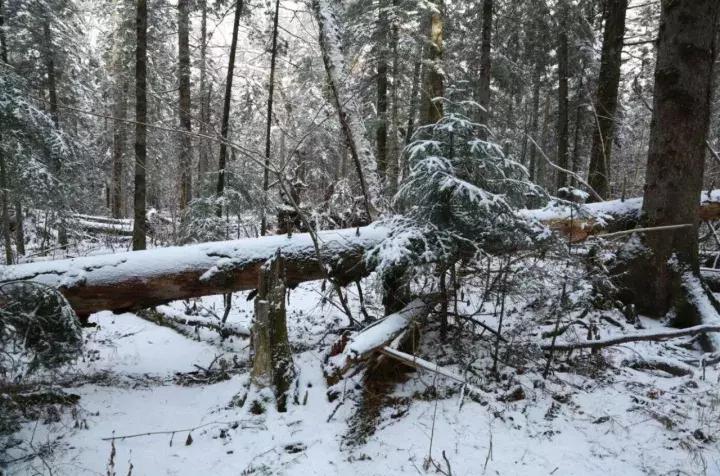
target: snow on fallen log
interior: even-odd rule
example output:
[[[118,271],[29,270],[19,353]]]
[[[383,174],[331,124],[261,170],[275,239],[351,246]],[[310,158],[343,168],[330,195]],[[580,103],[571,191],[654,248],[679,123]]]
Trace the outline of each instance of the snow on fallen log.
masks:
[[[569,237],[574,241],[582,241],[593,235],[632,229],[638,225],[643,200],[641,196],[622,200],[613,200],[589,204],[577,205],[559,204],[555,202],[549,206],[541,209],[520,210],[519,214],[524,217],[540,221],[553,230]],[[703,192],[699,201],[701,221],[715,220],[720,219],[720,189],[709,192]]]
[[[425,299],[415,299],[402,309],[379,320],[350,337],[342,352],[337,355],[330,357],[326,371],[327,375],[343,375],[350,367],[367,358],[373,353],[390,344],[409,327],[413,321],[425,315],[429,311],[430,305]]]
[[[541,349],[546,350],[555,350],[566,351],[583,348],[596,349],[632,342],[649,341],[658,341],[687,336],[709,333],[715,333],[720,332],[720,324],[704,324],[687,328],[679,329],[668,329],[659,331],[655,330],[622,335],[595,340],[577,341],[559,341],[554,344],[548,343],[541,345]]]
[[[142,309],[166,303],[170,301],[257,288],[260,267],[280,249],[287,261],[287,279],[290,286],[306,281],[322,279],[324,275],[317,260],[311,237],[307,234],[295,234],[290,238],[284,235],[174,247],[24,264],[0,268],[0,282],[27,280],[41,283],[59,289],[80,316],[103,310],[121,311]],[[371,225],[367,227],[319,232],[324,262],[330,266],[330,274],[346,284],[367,274],[363,252],[377,244],[387,236],[388,230],[381,226]]]

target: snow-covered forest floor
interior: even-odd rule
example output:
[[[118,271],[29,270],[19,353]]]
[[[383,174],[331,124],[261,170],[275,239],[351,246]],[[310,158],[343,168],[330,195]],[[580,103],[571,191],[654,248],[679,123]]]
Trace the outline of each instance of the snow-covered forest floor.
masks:
[[[346,325],[344,316],[327,299],[318,282],[304,284],[289,293],[288,324],[298,376],[294,393],[299,397],[281,414],[271,404],[258,416],[248,403],[241,407],[231,405],[249,384],[249,339],[235,336],[221,341],[215,331],[185,327],[187,335],[129,313],[116,315],[104,311],[90,317],[97,327],[85,329],[86,348],[81,362],[57,378],[66,391],[82,397],[76,409],[50,407],[16,434],[17,446],[8,452],[8,474],[124,475],[353,474],[501,474],[564,475],[595,474],[720,474],[720,373],[714,368],[691,367],[692,375],[674,376],[662,370],[632,369],[628,362],[690,361],[700,353],[678,346],[679,340],[663,343],[633,343],[604,349],[598,354],[575,351],[571,360],[559,353],[547,379],[542,376],[546,360],[524,342],[555,326],[535,316],[518,301],[507,311],[504,336],[519,343],[501,348],[500,379],[495,381],[488,371],[494,337],[466,325],[463,331],[452,330],[445,344],[438,346],[438,334],[432,325],[424,331],[420,354],[465,376],[495,397],[490,401],[476,402],[453,382],[424,371],[406,373],[405,380],[394,384],[382,402],[377,420],[363,395],[362,373],[337,383],[335,401],[329,401],[322,363],[335,337],[327,331]],[[236,330],[250,327],[253,304],[237,292],[228,321]],[[221,295],[198,300],[191,319],[212,321],[224,309]],[[372,277],[363,282],[369,314],[379,317],[381,308]],[[183,319],[186,304],[179,302],[158,308],[164,315]],[[599,336],[618,333],[618,327],[598,318]],[[469,293],[460,309],[471,310],[479,297]],[[498,325],[493,315],[480,315],[477,319],[492,327]],[[656,322],[640,318],[646,327],[661,325]],[[358,310],[358,298],[352,297],[353,310]]]

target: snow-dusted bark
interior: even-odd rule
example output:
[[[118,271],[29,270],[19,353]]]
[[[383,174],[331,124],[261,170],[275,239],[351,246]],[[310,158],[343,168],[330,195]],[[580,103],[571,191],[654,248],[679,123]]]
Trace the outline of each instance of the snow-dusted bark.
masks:
[[[333,0],[313,0],[312,4],[319,27],[319,41],[322,52],[328,82],[344,133],[354,162],[356,166],[367,210],[372,218],[374,209],[379,208],[379,201],[382,195],[377,170],[377,162],[371,146],[365,134],[360,108],[349,88],[349,78],[341,45],[342,41],[341,29],[335,9]]]
[[[288,287],[302,282],[321,279],[325,276],[318,263],[312,239],[308,234],[294,234],[291,239],[284,235],[166,248],[34,263],[4,267],[0,269],[0,282],[29,280],[45,284],[59,289],[80,316],[103,310],[119,311],[146,308],[175,300],[244,290],[257,289],[260,267],[280,249],[286,261],[286,275]],[[377,226],[363,227],[317,233],[322,244],[323,261],[332,264],[330,274],[341,282],[350,282],[364,276],[368,271],[363,258],[364,251],[376,245],[387,236],[387,229]]]

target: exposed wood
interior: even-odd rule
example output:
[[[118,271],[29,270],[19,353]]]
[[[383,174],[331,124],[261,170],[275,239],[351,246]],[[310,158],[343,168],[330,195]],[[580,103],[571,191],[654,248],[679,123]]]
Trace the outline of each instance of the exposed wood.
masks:
[[[342,375],[353,366],[369,358],[380,349],[391,344],[408,329],[413,322],[428,313],[432,299],[415,299],[404,308],[377,321],[353,335],[343,337],[344,348],[336,355],[330,357],[326,371],[330,381]]]
[[[258,287],[258,293],[255,300],[255,319],[252,331],[253,341],[253,357],[252,380],[254,384],[260,387],[273,387],[275,394],[278,411],[283,412],[287,410],[287,394],[295,374],[288,336],[285,305],[286,297],[286,262],[279,249],[275,256],[263,265],[260,271]]]
[[[309,234],[296,234],[290,239],[283,235],[159,249],[10,266],[0,270],[0,282],[15,280],[33,280],[59,288],[80,316],[104,310],[120,311],[140,309],[176,300],[257,288],[258,269],[278,248],[282,248],[288,267],[288,286],[325,277],[318,264],[314,245]],[[637,225],[642,199],[634,198],[623,202],[612,201],[580,206],[582,212],[574,211],[571,220],[568,206],[539,210],[523,210],[521,214],[540,220],[552,229],[577,241],[585,240],[590,236],[632,228]],[[364,253],[387,237],[387,228],[371,225],[367,227],[321,232],[319,236],[321,252],[332,265],[331,275],[344,285],[355,281],[371,271],[363,257]],[[704,195],[700,214],[708,218],[720,219],[720,192]]]
[[[287,264],[286,274],[288,286],[311,280],[323,279],[325,274],[319,265],[311,238],[308,234],[296,234],[290,239],[285,236],[276,236],[122,253],[34,263],[4,267],[0,271],[0,282],[19,280],[31,280],[58,288],[80,316],[103,310],[120,311],[142,309],[175,300],[257,288],[260,267],[281,248]],[[318,233],[321,252],[325,262],[330,264],[330,274],[342,284],[353,282],[369,272],[363,258],[364,251],[377,244],[387,235],[387,230],[380,227],[368,227]]]

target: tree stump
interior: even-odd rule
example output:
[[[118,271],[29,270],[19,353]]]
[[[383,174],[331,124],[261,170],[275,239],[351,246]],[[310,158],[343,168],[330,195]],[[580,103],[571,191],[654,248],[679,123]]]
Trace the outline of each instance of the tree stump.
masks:
[[[284,412],[287,408],[287,394],[295,374],[288,337],[286,317],[285,298],[286,288],[285,261],[281,254],[279,249],[275,256],[266,262],[261,268],[257,295],[255,301],[255,320],[252,331],[253,339],[253,356],[252,383],[258,387],[274,387],[278,411]]]

